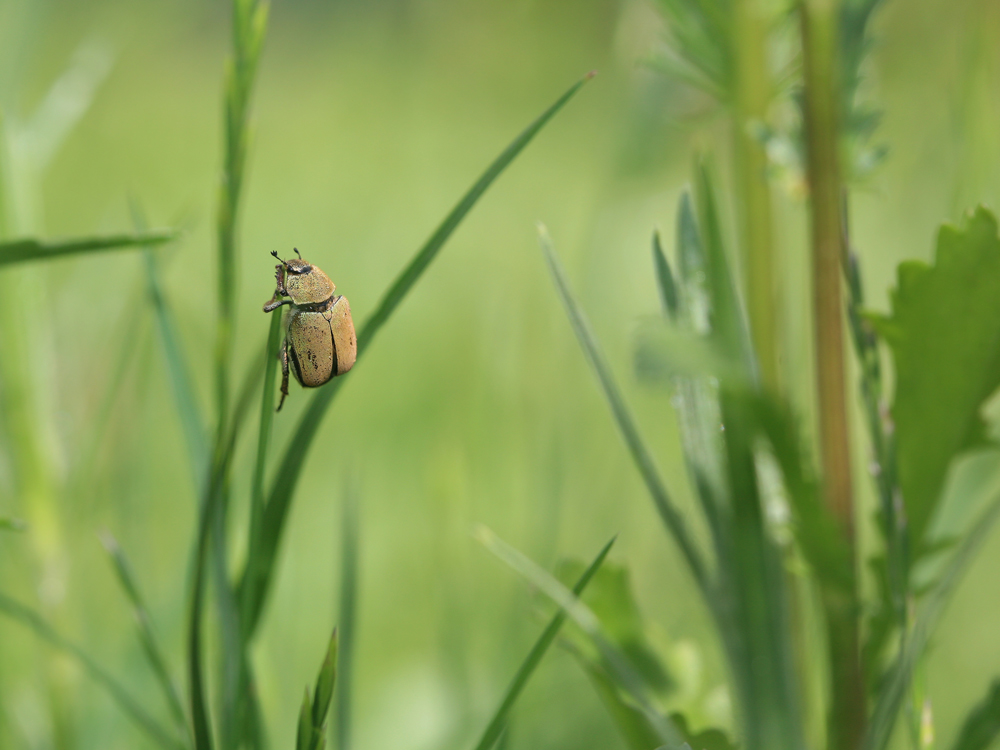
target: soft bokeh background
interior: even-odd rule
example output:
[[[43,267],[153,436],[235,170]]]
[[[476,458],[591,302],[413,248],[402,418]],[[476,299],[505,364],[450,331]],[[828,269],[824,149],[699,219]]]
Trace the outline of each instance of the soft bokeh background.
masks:
[[[716,148],[723,166],[728,135],[700,100],[649,67],[665,30],[651,0],[400,0],[316,2],[274,2],[254,103],[254,137],[243,217],[237,337],[241,363],[257,350],[269,322],[259,309],[273,290],[271,250],[301,252],[329,273],[362,321],[391,279],[489,161],[570,83],[592,68],[601,72],[541,134],[476,208],[347,382],[312,449],[284,543],[279,574],[255,655],[265,713],[276,748],[291,743],[302,686],[312,678],[336,616],[340,508],[348,482],[358,488],[360,585],[354,708],[356,747],[455,748],[469,746],[540,628],[537,608],[524,583],[475,542],[469,532],[480,521],[548,568],[562,557],[590,558],[612,534],[620,534],[612,559],[628,565],[642,610],[664,643],[697,645],[705,695],[724,678],[705,612],[665,536],[558,304],[537,246],[535,222],[544,221],[672,487],[683,501],[687,491],[668,394],[640,387],[631,374],[635,323],[658,310],[648,242],[655,226],[671,236],[674,209],[696,147]],[[45,609],[152,707],[161,706],[97,532],[107,527],[129,553],[180,679],[186,574],[195,519],[194,484],[148,304],[141,256],[117,253],[52,263],[4,278],[45,281],[30,323],[47,446],[58,468],[61,568],[42,571],[30,534],[0,536],[0,589]],[[153,225],[186,227],[183,240],[162,251],[167,285],[206,414],[210,413],[215,280],[214,214],[220,167],[222,72],[229,41],[227,2],[0,2],[3,110],[8,121],[29,116],[53,81],[76,58],[88,71],[110,65],[87,110],[41,177],[33,204],[19,205],[13,233],[68,236],[130,229],[129,196],[141,202]],[[1000,13],[990,0],[888,0],[878,19],[867,94],[885,110],[877,138],[891,147],[888,159],[854,195],[855,239],[864,263],[872,307],[883,308],[897,261],[929,257],[936,226],[978,202],[999,203]],[[85,677],[19,626],[0,619],[0,747],[50,747],[52,706],[70,721],[73,748],[142,748],[146,740]],[[1000,540],[994,539],[970,572],[944,622],[927,667],[940,737],[946,743],[1000,662],[996,625]],[[567,654],[554,649],[532,682],[515,716],[509,747],[625,747],[583,673]],[[805,409],[810,384],[803,206],[795,191],[778,187],[779,232],[784,256],[789,383]],[[243,525],[253,440],[243,440],[235,473],[236,527]],[[275,425],[280,447],[308,399],[295,384]],[[8,461],[0,459],[0,512],[32,518],[11,493]],[[113,387],[109,427],[98,435],[98,413]],[[54,699],[46,689],[54,672],[72,688]],[[857,466],[865,466],[864,440],[858,439]]]

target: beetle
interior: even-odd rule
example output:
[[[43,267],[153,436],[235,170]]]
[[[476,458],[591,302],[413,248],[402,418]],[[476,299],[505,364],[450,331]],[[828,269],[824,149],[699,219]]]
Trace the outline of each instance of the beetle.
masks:
[[[336,286],[322,270],[304,260],[298,250],[294,249],[298,259],[282,260],[274,250],[271,254],[280,262],[275,268],[276,290],[271,300],[264,304],[263,311],[267,314],[286,304],[291,307],[285,323],[285,337],[280,352],[282,374],[281,397],[276,411],[280,411],[288,393],[289,369],[303,387],[317,387],[350,370],[356,361],[357,351],[356,337],[348,300],[340,295],[334,295]]]

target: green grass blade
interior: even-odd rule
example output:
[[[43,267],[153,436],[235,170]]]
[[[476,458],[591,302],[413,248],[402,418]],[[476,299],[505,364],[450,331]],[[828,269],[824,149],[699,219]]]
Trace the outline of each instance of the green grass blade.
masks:
[[[341,527],[341,573],[339,611],[338,687],[336,696],[334,737],[336,750],[347,750],[351,747],[353,668],[357,615],[358,555],[358,523],[357,516],[358,500],[354,483],[349,481],[345,494]]]
[[[651,704],[642,678],[638,675],[618,648],[613,645],[603,633],[599,621],[592,611],[561,583],[534,562],[506,543],[485,526],[479,526],[473,534],[485,547],[560,607],[590,638],[606,662],[613,677],[622,690],[629,695],[662,742],[680,744],[683,740],[670,720],[658,712]]]
[[[386,291],[376,309],[359,330],[357,343],[359,358],[378,332],[422,275],[451,235],[487,189],[549,121],[594,74],[592,72],[572,86],[519,135],[496,159],[462,198]],[[255,630],[273,572],[274,561],[298,478],[318,428],[341,386],[344,378],[336,378],[316,393],[304,411],[280,463],[269,497],[265,514],[265,533],[259,553],[262,557],[263,580],[255,582],[261,591],[253,598],[257,603],[255,610],[245,614],[250,632]],[[247,585],[247,579],[244,573],[241,585]]]
[[[208,461],[208,442],[190,373],[177,330],[175,318],[163,292],[157,258],[147,246],[144,251],[148,295],[154,312],[181,425],[188,451],[193,480],[197,488],[205,479]],[[145,230],[145,217],[137,204],[132,201],[131,210],[134,225],[140,232]]]
[[[508,687],[503,699],[476,746],[474,750],[490,750],[506,728],[508,716],[521,692],[558,634],[567,617],[566,610],[560,609],[554,616],[533,646]],[[579,597],[605,559],[616,539],[612,538],[601,550],[573,587],[572,591],[573,597]]]
[[[186,720],[180,695],[166,665],[162,650],[153,632],[148,609],[141,594],[131,565],[117,541],[110,533],[106,531],[100,534],[101,541],[112,560],[118,579],[132,607],[143,649],[166,699],[171,715],[181,734],[186,736],[187,732]]]
[[[74,657],[81,665],[88,676],[103,688],[119,706],[158,746],[172,750],[186,750],[186,745],[180,741],[157,721],[139,704],[132,697],[134,692],[120,683],[99,665],[97,661],[91,657],[79,647],[55,631],[39,614],[22,604],[0,593],[0,612],[30,629],[40,638],[56,648]]]
[[[52,259],[70,255],[163,244],[177,238],[177,232],[170,230],[156,230],[140,233],[111,235],[55,241],[48,241],[33,239],[24,239],[5,242],[0,242],[0,266],[17,263]]]
[[[952,750],[986,750],[1000,734],[1000,679],[995,679],[992,684],[986,697],[970,713],[965,721]]]
[[[338,662],[338,645],[337,630],[334,629],[322,664],[317,677],[311,714],[312,725],[321,738],[323,734],[323,727],[330,705],[336,683]]]
[[[653,253],[661,302],[664,311],[670,319],[675,319],[679,312],[679,298],[676,284],[665,254],[662,248],[659,232],[654,232],[653,239]]]
[[[880,694],[872,713],[861,750],[884,750],[888,745],[896,719],[912,680],[914,671],[929,642],[933,629],[944,610],[969,564],[982,545],[1000,515],[1000,497],[987,509],[954,553],[945,570],[915,617],[912,632],[906,640]]]
[[[601,385],[616,422],[665,526],[678,545],[695,580],[706,599],[710,601],[710,582],[701,556],[681,514],[675,507],[660,476],[653,459],[640,434],[630,411],[624,400],[584,314],[573,296],[563,270],[555,254],[546,230],[541,226],[539,230],[541,246],[558,291],[575,333]]]

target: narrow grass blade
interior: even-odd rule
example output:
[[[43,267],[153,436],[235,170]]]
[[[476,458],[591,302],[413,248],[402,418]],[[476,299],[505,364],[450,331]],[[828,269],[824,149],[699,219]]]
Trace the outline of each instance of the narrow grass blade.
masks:
[[[358,357],[365,351],[380,328],[384,325],[436,256],[445,243],[487,189],[549,121],[594,74],[590,73],[571,87],[519,135],[492,163],[452,210],[387,290],[378,306],[358,332]],[[244,613],[251,634],[255,630],[273,570],[275,557],[298,478],[312,442],[321,422],[343,382],[343,378],[336,378],[316,393],[303,413],[281,461],[269,495],[265,516],[265,534],[260,551],[265,578],[255,583],[261,590],[253,599],[257,604],[254,610]],[[248,585],[245,573],[240,585]]]
[[[609,669],[620,688],[629,695],[662,742],[680,744],[683,739],[667,717],[660,714],[651,704],[641,677],[634,671],[622,653],[603,634],[599,621],[592,611],[561,583],[532,561],[504,542],[485,526],[479,526],[474,536],[490,551],[548,597],[568,615],[590,638],[608,665]]]
[[[193,481],[197,488],[206,475],[208,459],[208,443],[188,365],[181,346],[175,318],[163,292],[157,259],[147,245],[144,252],[148,295],[155,315],[178,414],[188,451]],[[146,220],[140,207],[134,200],[131,205],[132,221],[140,232],[145,230]]]
[[[519,668],[507,690],[501,703],[476,746],[474,750],[490,750],[507,727],[507,720],[515,702],[550,646],[554,641],[567,617],[565,609],[560,609],[545,628]],[[578,598],[604,561],[616,539],[612,538],[601,550],[573,587],[572,592],[573,596]]]
[[[174,682],[169,673],[163,653],[153,631],[148,609],[140,592],[132,567],[117,541],[108,531],[99,534],[102,543],[111,558],[117,577],[132,607],[143,650],[161,688],[174,721],[182,737],[187,735],[186,720],[180,695]]]
[[[345,493],[341,526],[341,558],[339,616],[338,688],[336,694],[334,737],[336,750],[349,750],[351,746],[353,670],[356,637],[358,572],[358,500],[354,482],[350,479]]]
[[[652,457],[623,398],[583,312],[573,296],[563,270],[555,254],[545,227],[539,227],[539,233],[541,246],[556,286],[576,335],[601,385],[616,422],[666,528],[678,544],[692,574],[706,599],[710,601],[710,583],[704,563],[682,516],[675,507],[659,474]]]
[[[654,232],[653,239],[653,254],[662,306],[668,318],[675,319],[679,312],[679,298],[676,284],[665,254],[662,248],[659,232]]]
[[[5,242],[0,242],[0,266],[16,263],[51,259],[71,255],[162,244],[177,238],[177,233],[172,230],[157,230],[139,233],[102,236],[56,241],[48,241],[33,239],[24,239]]]
[[[336,628],[332,634],[326,655],[318,673],[312,701],[310,701],[308,688],[306,688],[298,722],[296,744],[296,750],[322,750],[325,744],[324,724],[334,689],[337,673],[337,633]]]
[[[168,730],[157,721],[139,704],[132,697],[134,692],[120,683],[99,665],[97,661],[88,655],[79,647],[55,631],[39,614],[22,604],[0,593],[0,612],[30,629],[39,637],[54,647],[74,657],[81,665],[88,676],[103,688],[119,706],[158,746],[172,750],[186,750],[186,744],[181,742]]]
[[[984,513],[961,543],[932,591],[926,595],[926,600],[915,618],[911,634],[907,637],[874,707],[861,750],[884,750],[888,745],[896,719],[913,678],[914,670],[928,643],[934,627],[943,612],[969,564],[979,550],[1000,515],[1000,497]]]
[[[983,701],[972,710],[966,720],[952,750],[986,750],[1000,734],[1000,679],[995,679]]]

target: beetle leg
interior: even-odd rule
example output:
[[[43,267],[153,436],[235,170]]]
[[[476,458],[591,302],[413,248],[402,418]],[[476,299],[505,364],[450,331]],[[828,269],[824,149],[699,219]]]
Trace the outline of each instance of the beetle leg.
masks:
[[[276,411],[280,411],[285,399],[289,394],[288,388],[289,378],[288,347],[287,337],[283,342],[280,352],[280,359],[282,375],[281,390],[281,397]]]
[[[283,305],[287,304],[291,304],[291,300],[287,299],[279,299],[279,293],[277,290],[272,298],[272,299],[264,304],[263,309],[264,313],[269,313]]]

